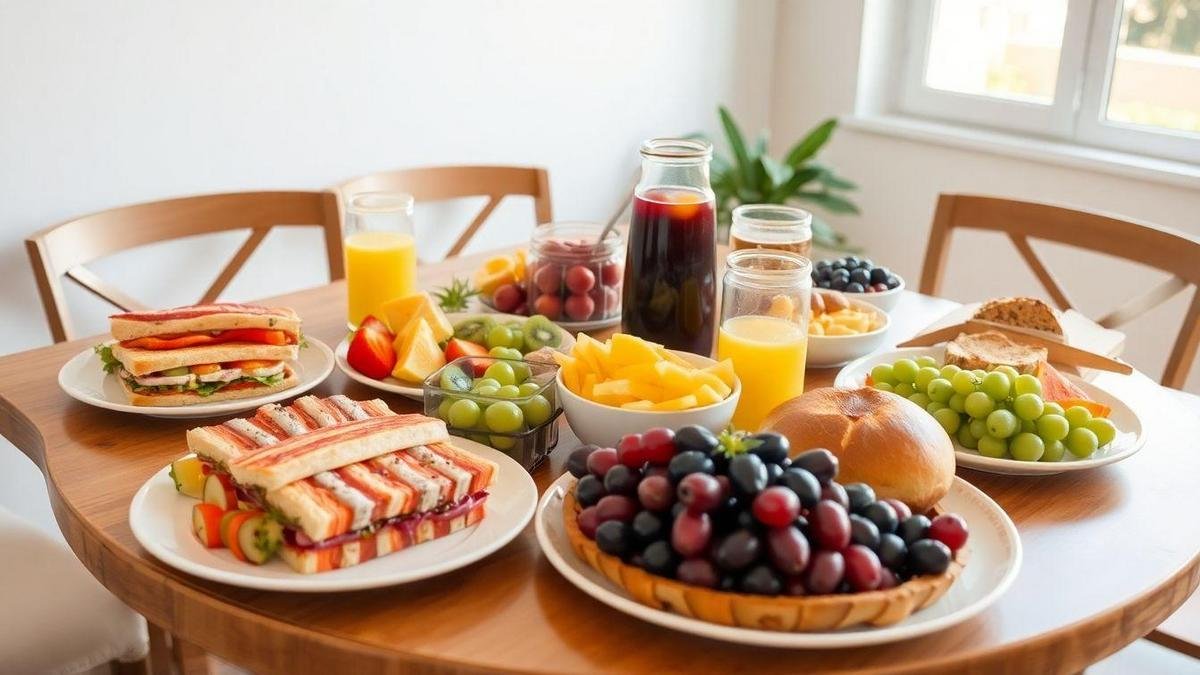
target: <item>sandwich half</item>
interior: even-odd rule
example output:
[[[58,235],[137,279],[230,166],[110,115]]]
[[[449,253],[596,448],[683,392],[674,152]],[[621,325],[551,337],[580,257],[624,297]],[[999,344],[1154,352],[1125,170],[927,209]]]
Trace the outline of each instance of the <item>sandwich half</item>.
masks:
[[[452,446],[443,421],[417,414],[395,414],[382,400],[354,401],[341,394],[322,399],[305,395],[286,407],[274,403],[259,408],[253,416],[188,430],[187,443],[215,477],[230,484],[244,507],[265,512],[283,527],[278,552],[296,572],[313,573],[348,567],[446,535],[481,521],[488,492],[498,469],[497,464]]]
[[[144,406],[179,406],[205,402],[254,397],[296,386],[300,379],[288,362],[296,359],[302,338],[300,318],[292,309],[238,304],[209,304],[154,311],[122,313],[110,316],[110,329],[115,342],[96,348],[106,370],[117,374],[130,404]]]

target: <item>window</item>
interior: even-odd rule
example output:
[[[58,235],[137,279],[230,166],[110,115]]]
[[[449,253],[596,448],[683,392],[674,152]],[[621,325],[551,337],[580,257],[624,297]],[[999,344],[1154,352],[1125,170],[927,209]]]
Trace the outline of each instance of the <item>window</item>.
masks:
[[[909,38],[897,103],[904,112],[1077,142],[1089,145],[1200,163],[1200,0],[911,0]]]

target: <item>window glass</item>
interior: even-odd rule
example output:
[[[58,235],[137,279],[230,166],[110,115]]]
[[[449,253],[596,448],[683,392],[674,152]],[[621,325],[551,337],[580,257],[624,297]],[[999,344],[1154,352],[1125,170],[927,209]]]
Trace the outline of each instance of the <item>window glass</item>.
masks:
[[[1200,133],[1200,0],[1124,0],[1123,11],[1109,92],[1106,117],[1111,121]]]

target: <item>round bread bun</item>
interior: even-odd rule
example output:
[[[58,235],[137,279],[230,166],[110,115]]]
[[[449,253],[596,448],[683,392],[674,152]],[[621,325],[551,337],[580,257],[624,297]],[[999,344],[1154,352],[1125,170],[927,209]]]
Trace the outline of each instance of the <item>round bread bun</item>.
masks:
[[[765,419],[761,430],[781,433],[789,439],[792,456],[813,448],[827,448],[839,458],[838,483],[864,482],[871,486],[879,498],[896,498],[908,504],[916,514],[926,512],[949,491],[954,477],[955,457],[953,446],[946,432],[934,418],[913,402],[892,393],[865,387],[851,390],[828,388],[816,389],[778,405]]]

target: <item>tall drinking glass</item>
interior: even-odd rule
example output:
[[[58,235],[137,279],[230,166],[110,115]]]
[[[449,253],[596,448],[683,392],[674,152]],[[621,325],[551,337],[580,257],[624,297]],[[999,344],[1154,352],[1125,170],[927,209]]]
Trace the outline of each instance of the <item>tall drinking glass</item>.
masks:
[[[412,218],[414,203],[413,197],[405,193],[383,192],[368,192],[351,195],[347,206],[348,222],[344,245],[348,295],[348,325],[355,328],[367,315],[376,314],[382,304],[392,299],[413,293],[416,289],[416,251]]]
[[[746,249],[729,253],[723,282],[722,319],[718,340],[717,355],[718,360],[731,359],[742,386],[742,393],[732,421],[737,428],[755,431],[769,412],[781,403],[803,393],[812,283],[810,275],[811,264],[808,259],[790,252],[764,249]]]

